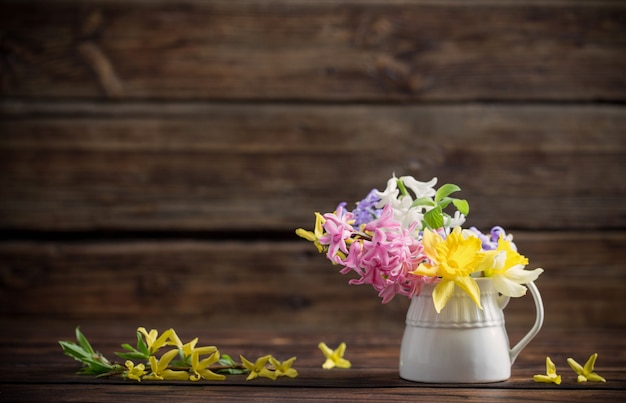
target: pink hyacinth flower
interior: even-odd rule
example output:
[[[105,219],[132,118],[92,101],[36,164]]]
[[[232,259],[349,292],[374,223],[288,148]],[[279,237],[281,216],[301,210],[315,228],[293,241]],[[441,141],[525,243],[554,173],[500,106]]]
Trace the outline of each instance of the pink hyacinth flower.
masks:
[[[349,223],[353,218],[353,214],[349,212],[344,212],[340,205],[336,213],[330,213],[324,214],[325,221],[322,228],[325,230],[325,235],[320,238],[320,243],[329,246],[327,254],[328,259],[336,263],[341,263],[341,257],[337,254],[340,251],[347,255],[348,251],[347,247],[346,240],[350,238],[354,230],[353,226]]]

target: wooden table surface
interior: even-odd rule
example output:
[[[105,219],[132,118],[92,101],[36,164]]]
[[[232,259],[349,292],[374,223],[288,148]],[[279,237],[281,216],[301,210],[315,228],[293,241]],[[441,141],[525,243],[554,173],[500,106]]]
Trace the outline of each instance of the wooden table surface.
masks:
[[[3,319],[3,330],[0,339],[0,401],[82,401],[99,402],[122,401],[239,401],[244,398],[253,401],[399,401],[416,400],[453,402],[462,401],[568,401],[603,402],[622,401],[626,396],[626,342],[622,329],[581,329],[577,332],[552,330],[542,331],[521,354],[513,367],[509,381],[486,384],[424,384],[405,381],[398,377],[398,361],[401,331],[383,331],[350,333],[350,329],[324,330],[301,332],[281,332],[280,327],[249,331],[240,326],[231,330],[206,328],[199,324],[180,324],[174,328],[184,342],[198,336],[202,345],[216,345],[222,352],[237,358],[241,354],[250,358],[271,354],[283,360],[296,355],[294,366],[300,374],[297,378],[282,377],[275,381],[259,378],[249,381],[240,375],[229,375],[225,381],[180,382],[176,381],[144,382],[125,381],[120,378],[99,378],[75,374],[81,365],[63,354],[57,340],[74,340],[74,323],[58,321]],[[135,343],[135,324],[101,321],[82,323],[80,327],[96,349],[112,360],[122,343]],[[575,374],[565,362],[569,356],[582,363],[595,351],[599,354],[595,370],[607,379],[606,383],[577,383]],[[331,347],[343,341],[347,343],[346,356],[353,364],[351,369],[321,369],[324,358],[316,345],[323,340]],[[554,361],[563,380],[561,385],[534,383],[532,374],[545,373],[545,358],[548,354]],[[516,341],[522,332],[514,330],[509,332],[512,341]]]

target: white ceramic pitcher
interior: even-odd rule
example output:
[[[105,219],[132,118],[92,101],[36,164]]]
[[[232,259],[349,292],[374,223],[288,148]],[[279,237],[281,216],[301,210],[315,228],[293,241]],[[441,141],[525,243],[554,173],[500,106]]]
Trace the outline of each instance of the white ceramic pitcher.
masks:
[[[401,345],[400,360],[400,376],[407,380],[420,382],[443,383],[486,383],[506,380],[510,377],[512,365],[520,352],[538,333],[543,323],[544,311],[540,294],[533,282],[527,284],[536,306],[536,317],[533,328],[511,349],[506,330],[503,310],[509,301],[509,297],[502,296],[495,289],[490,278],[477,278],[483,310],[479,308],[464,291],[455,286],[455,292],[440,313],[436,312],[432,298],[433,284],[425,285],[421,293],[412,299],[406,318],[406,326]]]

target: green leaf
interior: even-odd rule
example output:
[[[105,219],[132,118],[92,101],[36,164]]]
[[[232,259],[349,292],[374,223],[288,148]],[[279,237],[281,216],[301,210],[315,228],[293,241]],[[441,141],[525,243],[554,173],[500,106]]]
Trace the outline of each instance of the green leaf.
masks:
[[[222,354],[218,362],[219,365],[226,366],[232,366],[236,365],[235,361],[228,355],[226,354]]]
[[[118,364],[115,364],[109,372],[100,373],[96,375],[97,378],[102,377],[108,377],[116,375],[120,375],[126,371],[125,367]]]
[[[428,228],[435,230],[441,228],[444,223],[441,206],[437,206],[427,212],[424,216],[424,222]]]
[[[140,352],[144,353],[145,356],[149,356],[149,350],[140,332],[137,332],[137,348]]]
[[[148,360],[149,358],[150,357],[146,357],[143,353],[136,351],[137,352],[124,353],[116,352],[115,354],[119,357],[124,359],[137,360]]]
[[[88,367],[85,367],[78,372],[81,374],[93,374],[95,375],[104,373],[109,372],[113,369],[113,367],[108,365],[104,365],[101,363],[94,361],[89,361],[91,362],[86,362],[87,366]]]
[[[76,332],[76,338],[80,346],[92,355],[96,353],[95,352],[85,336],[84,336],[79,327],[76,327],[75,334]]]
[[[442,210],[446,208],[449,204],[453,202],[454,199],[450,197],[444,197],[443,199],[438,202],[438,204],[442,209]]]
[[[214,372],[219,374],[228,375],[235,375],[246,374],[250,372],[248,369],[240,368],[226,368],[224,369],[218,369],[212,372]]]
[[[59,343],[66,355],[67,355],[82,363],[84,367],[78,372],[81,374],[98,374],[110,371],[113,367],[106,358],[97,353],[92,354],[83,347],[71,342],[59,341]]]
[[[245,374],[249,373],[249,370],[242,368],[236,368],[238,365],[228,354],[222,354],[218,362],[218,365],[225,366],[230,366],[234,368],[224,368],[213,371],[220,374],[229,375],[234,375]]]
[[[121,347],[129,351],[136,352],[137,350],[129,344],[127,343],[123,344],[122,343]]]
[[[116,355],[121,358],[134,360],[149,360],[149,355],[135,348],[129,344],[126,343],[121,345],[121,347],[130,352],[115,352]]]
[[[469,214],[469,203],[464,199],[453,199],[453,201],[452,202],[457,209],[460,213],[466,216]]]
[[[435,205],[434,201],[430,198],[426,197],[422,197],[417,199],[413,201],[410,208],[411,208],[419,206],[432,206],[434,207]]]
[[[111,370],[113,366],[105,357],[98,353],[95,354],[95,355],[89,358],[84,359],[83,362],[96,372],[99,373],[105,372]]]
[[[458,186],[453,184],[444,184],[436,191],[435,198],[435,202],[437,203],[444,198],[450,195],[450,194],[461,190],[462,189]]]
[[[78,326],[76,329],[76,336],[78,344],[67,341],[58,341],[65,354],[82,363],[83,367],[79,373],[84,374],[99,374],[111,371],[113,366],[104,356],[94,350]]]
[[[84,359],[89,357],[90,353],[84,350],[84,348],[72,342],[66,341],[59,341],[59,345],[60,344],[65,354],[77,360],[82,362]]]

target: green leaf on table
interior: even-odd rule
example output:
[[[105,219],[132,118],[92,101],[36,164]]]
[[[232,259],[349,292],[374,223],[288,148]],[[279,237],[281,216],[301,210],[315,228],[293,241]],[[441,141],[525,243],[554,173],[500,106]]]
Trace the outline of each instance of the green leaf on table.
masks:
[[[79,374],[100,374],[109,372],[113,370],[114,366],[108,363],[107,359],[100,355],[96,358],[83,360],[83,362],[86,366],[79,371]]]
[[[88,352],[93,355],[95,352],[90,344],[87,339],[82,332],[81,332],[79,327],[76,327],[75,334],[76,332],[76,338],[78,342],[79,345]]]
[[[137,331],[136,337],[137,335],[137,349],[141,352],[147,357],[150,355],[148,347],[143,338],[141,333]]]
[[[66,341],[59,341],[59,345],[60,344],[65,354],[81,362],[90,355],[89,352],[85,351],[84,348],[72,342]]]
[[[229,375],[227,374],[234,375],[245,374],[249,373],[249,369],[241,368],[228,354],[223,354],[218,362],[218,365],[226,367],[232,367],[230,368],[224,368],[213,371],[220,374]]]
[[[93,349],[87,339],[77,326],[76,331],[76,336],[78,344],[70,341],[58,341],[65,354],[82,363],[84,367],[78,372],[81,374],[100,374],[112,371],[114,367],[103,355]]]
[[[126,350],[133,352],[136,352],[137,350],[129,344],[127,343],[125,343],[120,346]]]
[[[142,338],[141,338],[139,333],[137,334],[138,340],[138,344],[137,349],[126,342],[120,346],[129,352],[116,352],[115,354],[119,357],[124,359],[137,360],[149,360],[149,355]],[[145,352],[140,349],[144,348]]]
[[[218,374],[227,375],[235,375],[248,374],[250,371],[244,368],[224,368],[220,369],[217,369],[212,372],[214,372]]]
[[[118,357],[129,360],[146,360],[146,356],[142,353],[137,351],[136,352],[132,352],[126,353],[117,352],[115,353]]]

